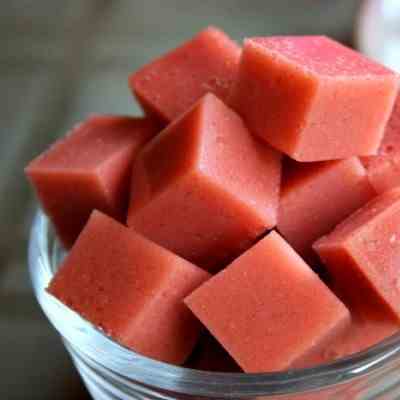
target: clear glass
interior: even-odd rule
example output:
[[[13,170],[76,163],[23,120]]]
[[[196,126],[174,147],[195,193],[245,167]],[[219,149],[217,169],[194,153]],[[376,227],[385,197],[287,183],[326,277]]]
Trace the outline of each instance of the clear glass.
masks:
[[[400,71],[400,0],[364,0],[358,14],[355,24],[354,37],[356,46],[360,51],[395,70]]]
[[[64,255],[63,251],[53,232],[46,216],[40,210],[35,216],[32,227],[29,248],[29,265],[34,290],[39,303],[50,321],[60,334],[76,366],[93,398],[100,400],[121,399],[197,399],[201,398],[216,399],[262,398],[269,399],[358,399],[400,399],[400,332],[366,351],[336,362],[313,368],[277,373],[253,374],[231,373],[217,373],[197,371],[170,365],[147,358],[123,347],[113,341],[47,293],[46,288]]]

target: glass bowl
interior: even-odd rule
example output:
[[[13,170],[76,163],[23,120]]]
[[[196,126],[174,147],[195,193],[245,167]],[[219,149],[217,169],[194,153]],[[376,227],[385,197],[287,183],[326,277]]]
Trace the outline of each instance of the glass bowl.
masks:
[[[332,363],[313,368],[294,370],[278,373],[249,374],[239,373],[220,373],[200,371],[170,365],[147,358],[119,345],[47,293],[46,289],[65,253],[54,234],[48,219],[42,212],[38,210],[32,225],[29,247],[29,265],[34,291],[38,301],[51,323],[59,333],[76,367],[93,398],[100,400],[121,399],[157,399],[161,400],[176,399],[245,399],[256,398],[275,399],[356,399],[400,399],[400,333],[393,336],[365,351]]]

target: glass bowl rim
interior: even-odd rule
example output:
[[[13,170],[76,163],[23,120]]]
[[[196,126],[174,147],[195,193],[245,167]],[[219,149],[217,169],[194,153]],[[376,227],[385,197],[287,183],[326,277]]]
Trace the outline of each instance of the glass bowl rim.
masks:
[[[28,254],[29,268],[35,296],[52,324],[75,352],[82,353],[93,368],[101,368],[114,377],[121,384],[129,384],[130,379],[150,387],[181,393],[182,394],[224,398],[289,394],[328,388],[364,376],[388,365],[393,361],[400,357],[400,332],[396,333],[375,345],[363,351],[333,362],[314,367],[280,372],[258,373],[233,373],[201,371],[168,364],[141,355],[118,344],[77,314],[68,310],[82,326],[82,331],[88,332],[103,345],[108,347],[121,357],[122,369],[115,364],[111,367],[104,367],[106,358],[101,362],[101,355],[94,356],[86,349],[76,347],[74,342],[65,337],[64,332],[47,311],[44,302],[51,299],[65,309],[68,309],[46,292],[47,283],[53,272],[49,269],[52,263],[51,254],[48,238],[50,234],[50,221],[40,209],[36,213],[31,227]],[[39,274],[44,272],[51,275],[45,283]],[[45,301],[42,296],[48,296]],[[128,360],[129,367],[125,368]]]

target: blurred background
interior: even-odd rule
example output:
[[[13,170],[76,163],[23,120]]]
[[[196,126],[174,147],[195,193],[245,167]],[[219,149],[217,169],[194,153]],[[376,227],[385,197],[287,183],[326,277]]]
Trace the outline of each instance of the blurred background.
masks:
[[[384,60],[392,66],[400,66],[399,38],[387,33],[400,29],[399,19],[392,18],[396,2],[399,16],[399,0],[372,0],[363,5],[363,15],[371,18],[355,18],[362,2],[353,0],[320,1],[312,0],[247,1],[239,0],[221,1],[158,0],[126,1],[89,0],[50,1],[13,0],[1,3],[0,21],[0,199],[0,398],[9,400],[20,399],[88,399],[87,395],[57,335],[47,323],[32,295],[27,271],[26,254],[29,227],[36,205],[31,191],[23,174],[23,167],[52,141],[89,113],[97,112],[133,114],[140,112],[127,87],[127,77],[134,69],[193,35],[208,24],[218,25],[234,38],[240,40],[245,36],[281,34],[326,34],[350,45],[356,44],[371,55]]]

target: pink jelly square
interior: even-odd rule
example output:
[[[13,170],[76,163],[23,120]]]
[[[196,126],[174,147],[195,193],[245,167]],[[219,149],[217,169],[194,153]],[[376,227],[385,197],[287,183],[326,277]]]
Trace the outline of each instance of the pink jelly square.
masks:
[[[326,345],[349,324],[349,313],[346,308],[277,232],[273,231],[223,270],[193,292],[185,301],[188,306],[199,319],[231,355],[245,372],[263,372],[284,370],[321,346]]]
[[[399,78],[394,72],[354,51],[326,37],[320,36],[299,36],[297,37],[258,37],[246,39],[240,62],[237,83],[233,91],[232,104],[240,113],[253,131],[270,144],[298,161],[320,161],[347,158],[352,156],[376,154],[397,93]]]
[[[231,87],[236,75],[240,54],[240,47],[218,28],[210,27],[199,33],[193,38],[179,47],[169,52],[146,65],[130,76],[129,81],[131,89],[147,113],[158,116],[163,122],[170,122],[192,106],[196,101],[208,92],[212,92],[223,100],[227,100]]]
[[[182,364],[191,352],[197,340],[201,327],[183,303],[183,299],[210,276],[205,271],[162,248],[100,212],[95,211],[51,282],[48,291],[57,298],[120,343],[146,356],[170,363]]]
[[[380,193],[400,185],[400,95],[399,95],[392,112],[391,117],[386,128],[383,140],[376,156],[366,157],[362,160],[368,172],[369,179],[376,190]]]
[[[354,157],[349,159],[338,161],[330,161],[315,163],[302,163],[292,162],[286,163],[282,184],[277,229],[294,248],[298,252],[303,256],[310,257],[312,253],[312,244],[321,236],[328,233],[340,222],[346,217],[369,201],[376,194],[369,182],[366,172],[359,159]]]
[[[276,224],[280,182],[281,161],[278,153],[251,135],[239,116],[214,95],[208,93],[180,118],[172,123],[152,141],[147,144],[134,163],[132,182],[132,193],[128,215],[128,225],[152,240],[196,264],[210,269],[219,268],[222,264],[250,246],[259,235]]]
[[[57,231],[58,235],[66,247],[70,247],[82,229],[93,209],[98,209],[120,220],[124,219],[127,207],[132,165],[134,158],[146,142],[158,132],[158,126],[154,121],[147,118],[136,118],[121,116],[103,116],[97,115],[90,117],[57,142],[29,164],[25,171],[35,189],[42,206],[51,219]]]
[[[376,197],[337,226],[332,232],[318,240],[313,246],[315,250],[325,264],[334,283],[352,303],[356,304],[358,308],[370,308],[370,303],[380,303],[381,312],[390,311],[396,318],[400,319],[400,194],[400,189],[394,189]]]
[[[351,314],[351,324],[327,346],[312,354],[307,358],[302,360],[301,367],[308,366],[306,367],[314,366],[333,361],[365,350],[394,334],[400,330],[400,320],[392,316],[394,315],[381,309],[381,304],[369,296],[368,292],[359,292],[359,297],[368,300],[362,304],[353,301],[344,295],[338,287],[332,287],[332,289],[339,298],[344,300]]]

